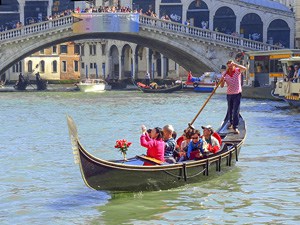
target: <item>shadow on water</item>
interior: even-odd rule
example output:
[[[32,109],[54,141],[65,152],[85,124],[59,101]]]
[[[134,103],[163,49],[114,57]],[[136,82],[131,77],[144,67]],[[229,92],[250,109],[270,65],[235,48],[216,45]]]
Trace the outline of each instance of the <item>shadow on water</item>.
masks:
[[[226,172],[220,176],[214,176],[211,178],[200,183],[190,184],[183,187],[169,190],[152,192],[122,193],[117,193],[111,194],[111,199],[109,199],[107,204],[97,207],[97,210],[102,214],[98,218],[94,218],[87,223],[95,225],[102,224],[154,224],[166,222],[168,223],[175,223],[181,220],[192,221],[198,218],[194,218],[190,215],[183,212],[188,208],[188,210],[197,211],[197,217],[200,216],[206,217],[206,211],[211,208],[210,204],[214,205],[214,207],[220,207],[221,196],[225,191],[236,192],[240,192],[240,185],[238,181],[240,174],[240,169],[233,167],[231,170]],[[212,198],[214,199],[208,200],[212,194],[219,195]]]
[[[109,199],[110,199],[110,195],[105,192],[96,191],[85,188],[83,192],[75,194],[69,195],[65,195],[64,197],[57,199],[54,201],[48,204],[48,206],[50,209],[59,211],[64,210],[68,211],[67,210],[71,211],[75,209],[76,208],[80,208],[83,206],[99,206],[99,203],[106,204]]]

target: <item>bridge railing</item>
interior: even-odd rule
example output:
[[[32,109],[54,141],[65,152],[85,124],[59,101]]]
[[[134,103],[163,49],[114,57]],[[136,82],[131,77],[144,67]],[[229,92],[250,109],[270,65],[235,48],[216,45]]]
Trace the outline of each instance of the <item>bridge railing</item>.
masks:
[[[190,37],[198,39],[205,39],[208,41],[214,41],[218,43],[222,43],[228,45],[233,45],[240,48],[244,47],[245,49],[258,50],[271,50],[280,49],[280,46],[271,45],[256,41],[251,40],[222,33],[199,28],[195,27],[188,26],[170,21],[163,20],[147,16],[141,15],[139,21],[141,26],[151,28],[155,28],[159,30],[169,31],[178,33],[183,34]],[[0,32],[0,43],[2,42],[20,37],[27,36],[35,34],[60,27],[70,27],[73,23],[73,19],[72,14],[68,16],[62,17],[52,20],[38,23],[7,31],[3,32]]]
[[[243,47],[247,49],[258,50],[270,50],[281,49],[281,47],[260,42],[243,38],[230,35],[206,29],[196,28],[198,27],[193,27],[170,21],[167,21],[151,17],[146,16],[142,15],[144,16],[140,16],[140,24],[146,27],[158,28],[162,28],[164,30],[168,30],[173,32],[177,32],[183,34],[196,38],[203,38],[212,41],[223,42],[221,43],[233,45],[240,47]]]
[[[2,41],[9,40],[20,37],[27,36],[34,34],[41,33],[39,32],[50,30],[57,27],[65,27],[71,25],[73,22],[73,17],[71,16],[64,16],[66,17],[61,17],[53,20],[36,23],[31,25],[23,26],[23,27],[10,30],[2,32],[0,32],[0,44],[1,42]]]

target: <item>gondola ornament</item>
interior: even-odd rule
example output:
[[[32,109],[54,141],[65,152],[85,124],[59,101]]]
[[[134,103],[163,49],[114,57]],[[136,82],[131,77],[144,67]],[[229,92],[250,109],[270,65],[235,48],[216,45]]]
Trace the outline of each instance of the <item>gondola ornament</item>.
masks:
[[[79,164],[79,160],[78,143],[78,134],[76,126],[74,126],[74,122],[72,118],[68,116],[67,117],[68,126],[69,130],[69,134],[71,142],[74,158],[74,162],[75,164]]]

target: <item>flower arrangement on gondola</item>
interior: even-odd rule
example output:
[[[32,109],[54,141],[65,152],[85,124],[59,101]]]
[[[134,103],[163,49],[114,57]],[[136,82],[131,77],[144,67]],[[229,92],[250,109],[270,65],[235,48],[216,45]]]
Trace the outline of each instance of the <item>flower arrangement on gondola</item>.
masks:
[[[125,161],[127,160],[126,157],[126,152],[127,152],[129,147],[130,147],[132,143],[127,141],[128,140],[123,139],[121,140],[117,140],[115,146],[116,149],[117,147],[122,154]]]

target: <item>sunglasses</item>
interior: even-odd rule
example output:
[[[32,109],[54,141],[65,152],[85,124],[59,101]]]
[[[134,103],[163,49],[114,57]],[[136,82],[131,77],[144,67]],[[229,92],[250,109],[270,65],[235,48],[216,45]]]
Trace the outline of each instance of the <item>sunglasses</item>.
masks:
[[[192,139],[198,139],[200,137],[192,137]]]

